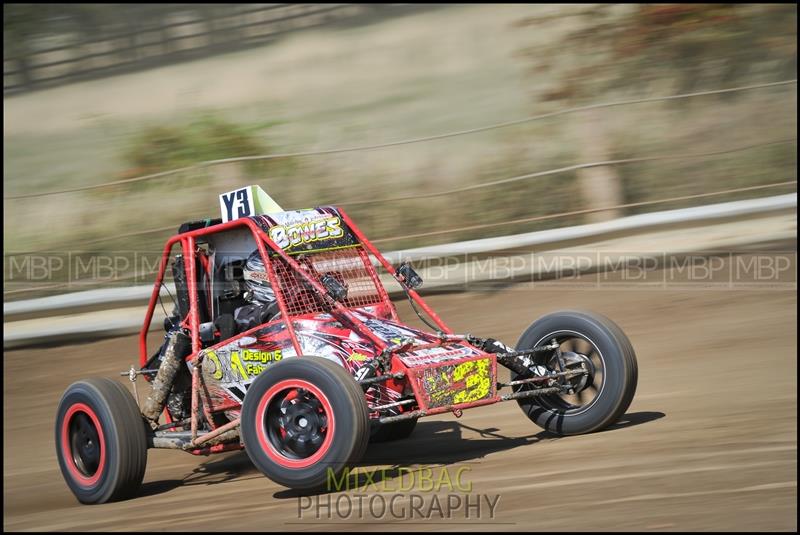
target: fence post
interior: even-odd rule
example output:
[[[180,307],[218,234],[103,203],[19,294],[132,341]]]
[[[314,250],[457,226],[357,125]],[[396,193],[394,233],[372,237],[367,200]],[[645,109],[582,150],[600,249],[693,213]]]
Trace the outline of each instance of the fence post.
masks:
[[[32,89],[35,82],[31,74],[31,70],[28,61],[28,56],[24,55],[20,55],[16,60],[18,71],[21,77],[21,83],[27,91],[28,90]]]
[[[624,203],[624,195],[621,180],[616,169],[611,166],[599,166],[577,170],[579,188],[586,208],[598,208],[606,206],[616,206]],[[591,162],[612,160],[612,151],[607,124],[608,117],[600,109],[589,109],[579,114],[577,128],[581,160]],[[624,215],[617,209],[586,214],[586,218],[589,223],[609,220],[618,218]]]

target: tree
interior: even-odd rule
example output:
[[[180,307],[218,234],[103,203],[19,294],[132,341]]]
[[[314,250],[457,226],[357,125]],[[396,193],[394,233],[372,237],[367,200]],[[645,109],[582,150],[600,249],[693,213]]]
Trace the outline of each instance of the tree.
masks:
[[[607,5],[584,7],[576,12],[527,18],[518,22],[517,26],[539,30],[566,16],[576,17],[580,22],[580,28],[567,34],[564,39],[523,51],[523,56],[529,63],[533,74],[554,73],[552,84],[533,95],[537,102],[570,107],[599,102],[609,99],[645,96],[653,91],[659,94],[678,93],[727,87],[740,83],[766,82],[796,77],[797,5],[699,4],[671,4]],[[609,118],[605,110],[596,109],[583,112],[576,134],[581,160],[586,162],[610,160],[613,150],[606,126]],[[618,175],[612,167],[596,167],[579,171],[581,191],[589,208],[622,204],[624,196]],[[596,220],[620,216],[617,211],[608,211],[589,218]]]

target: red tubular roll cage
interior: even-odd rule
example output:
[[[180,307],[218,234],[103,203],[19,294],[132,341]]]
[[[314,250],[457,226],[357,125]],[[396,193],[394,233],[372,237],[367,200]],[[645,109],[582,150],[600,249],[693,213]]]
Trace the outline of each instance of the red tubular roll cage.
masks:
[[[189,311],[187,315],[188,326],[191,333],[192,353],[185,359],[189,361],[196,359],[201,349],[199,317],[199,305],[195,264],[195,250],[196,238],[244,226],[250,229],[264,264],[271,285],[275,288],[279,288],[276,274],[267,250],[271,250],[281,257],[295,273],[299,273],[306,281],[322,295],[327,295],[326,289],[313,277],[307,274],[295,260],[274,243],[260,226],[247,217],[175,235],[168,240],[162,253],[158,272],[139,339],[140,365],[144,366],[148,360],[147,347],[147,336],[173,246],[180,241],[185,258],[186,274],[189,297]],[[332,313],[343,318],[360,334],[369,339],[382,350],[389,348],[385,342],[373,334],[368,327],[346,307],[331,299],[330,304]],[[364,248],[394,277],[398,280],[398,275],[393,267],[370,242],[342,209],[337,208],[342,219]],[[302,351],[293,328],[281,291],[275,291],[278,306],[297,355],[301,355]],[[443,333],[450,335],[452,331],[412,288],[407,291],[413,300],[436,324]],[[365,267],[378,287],[382,288],[374,268],[370,262],[365,262]],[[383,298],[389,300],[384,291],[380,291]]]

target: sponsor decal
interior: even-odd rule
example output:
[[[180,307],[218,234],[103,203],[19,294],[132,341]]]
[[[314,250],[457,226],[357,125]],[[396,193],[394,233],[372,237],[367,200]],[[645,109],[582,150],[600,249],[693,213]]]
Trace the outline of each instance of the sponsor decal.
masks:
[[[410,354],[401,355],[401,360],[408,366],[417,366],[447,361],[470,356],[478,353],[468,347],[460,346],[456,349],[447,349],[442,347],[426,349],[415,351]]]
[[[354,352],[349,355],[348,354],[347,360],[351,362],[362,362],[366,361],[368,357],[366,355],[356,352]]]
[[[280,361],[284,357],[282,349],[278,349],[270,351],[246,349],[242,350],[233,350],[229,352],[220,350],[219,352],[212,350],[206,351],[205,356],[204,370],[214,379],[223,383],[242,383],[250,380],[264,371],[269,363]]]
[[[487,398],[491,395],[491,372],[490,359],[479,359],[461,363],[457,365],[445,365],[435,368],[424,369],[420,377],[423,387],[430,401],[430,406],[434,407],[473,402]]]
[[[275,362],[282,359],[282,350],[278,349],[273,351],[245,350],[241,351],[241,359],[244,363],[244,367],[247,374],[251,376],[256,376],[263,372],[266,368],[266,364],[270,362]],[[239,358],[239,352],[233,351],[230,359]]]
[[[308,219],[299,223],[284,225],[278,225],[274,226],[269,229],[269,237],[282,249],[287,250],[302,244],[306,244],[328,239],[341,238],[344,234],[341,221],[339,217],[332,216],[318,219]]]
[[[273,351],[251,350],[241,350],[241,360],[248,361],[259,362],[263,364],[267,362],[278,361],[282,359],[282,349],[277,349]],[[240,353],[235,351],[234,353]]]
[[[417,336],[418,333],[392,325],[380,320],[369,319],[363,320],[364,316],[358,316],[372,332],[384,341],[389,341],[393,343],[400,343],[403,338],[411,338],[416,342],[423,341]]]

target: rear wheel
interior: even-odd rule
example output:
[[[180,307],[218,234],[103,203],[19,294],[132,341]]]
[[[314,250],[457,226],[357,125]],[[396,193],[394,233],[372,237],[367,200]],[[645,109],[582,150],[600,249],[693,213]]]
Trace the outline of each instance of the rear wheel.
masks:
[[[638,377],[637,361],[631,343],[619,327],[609,319],[597,313],[565,311],[548,315],[534,322],[524,333],[517,344],[518,350],[557,343],[561,354],[561,362],[555,351],[539,362],[550,373],[574,370],[586,372],[563,381],[569,389],[565,393],[518,399],[519,406],[534,423],[551,432],[563,435],[583,434],[600,430],[616,422],[629,407],[635,393]],[[521,391],[532,387],[528,385],[517,385],[514,391]],[[519,375],[512,373],[512,379],[522,379]]]
[[[257,468],[272,480],[287,487],[302,489],[318,488],[338,477],[344,470],[361,459],[366,449],[369,436],[368,410],[363,392],[353,378],[341,366],[320,357],[303,356],[282,360],[257,377],[246,394],[241,413],[241,435],[248,455]]]
[[[80,502],[88,504],[103,503],[131,497],[138,491],[144,476],[147,458],[147,446],[145,422],[131,394],[118,382],[104,378],[94,378],[73,383],[65,392],[58,407],[55,430],[56,451],[59,466],[69,488]]]

